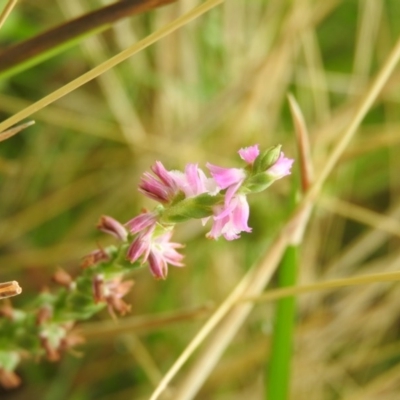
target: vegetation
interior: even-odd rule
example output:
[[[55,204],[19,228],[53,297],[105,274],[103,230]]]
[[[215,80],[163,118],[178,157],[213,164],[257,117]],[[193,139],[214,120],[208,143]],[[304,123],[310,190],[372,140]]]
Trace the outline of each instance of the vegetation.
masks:
[[[264,150],[281,143],[285,156],[295,159],[292,175],[276,182],[272,188],[249,198],[251,233],[243,233],[237,241],[207,240],[204,235],[211,229],[191,220],[178,224],[173,240],[184,244],[185,268],[170,268],[167,279],[156,280],[145,268],[126,272],[136,282],[124,300],[131,313],[112,319],[105,308],[96,303],[87,315],[92,318],[76,324],[71,332],[77,345],[55,362],[24,356],[15,372],[22,378],[19,387],[0,390],[3,399],[88,400],[169,398],[174,399],[261,399],[275,400],[398,399],[399,302],[398,245],[400,233],[397,171],[399,167],[398,101],[400,44],[399,3],[395,0],[295,0],[180,0],[138,10],[106,21],[63,41],[56,33],[50,50],[36,47],[33,59],[13,60],[13,67],[1,68],[7,48],[105,6],[103,2],[76,0],[4,1],[0,7],[11,6],[0,27],[0,181],[0,282],[18,281],[23,293],[0,301],[2,328],[11,306],[36,316],[42,299],[60,289],[51,278],[59,267],[90,288],[91,271],[81,268],[83,258],[97,248],[113,246],[118,242],[94,229],[101,215],[110,215],[124,223],[157,203],[137,192],[142,175],[159,159],[167,169],[183,170],[188,162],[241,168],[237,150],[257,143]],[[0,334],[0,365],[5,341],[3,330]],[[13,131],[9,130],[32,119],[36,123]]]

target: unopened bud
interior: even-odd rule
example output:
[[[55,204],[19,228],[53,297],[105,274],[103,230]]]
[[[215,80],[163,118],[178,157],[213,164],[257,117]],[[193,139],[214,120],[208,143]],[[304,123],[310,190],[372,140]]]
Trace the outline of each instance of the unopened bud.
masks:
[[[22,289],[19,285],[17,281],[9,281],[11,282],[0,283],[0,299],[11,297],[20,294],[22,291]]]
[[[52,278],[53,281],[58,284],[65,287],[70,288],[70,287],[73,282],[72,277],[63,269],[59,267],[55,273],[54,274]]]
[[[104,232],[112,235],[118,239],[122,241],[126,241],[127,239],[128,233],[124,226],[119,222],[113,218],[109,216],[102,216],[97,226],[98,229]]]
[[[255,161],[254,165],[254,169],[255,173],[264,172],[269,168],[276,163],[280,156],[281,150],[281,145],[277,145],[277,146],[272,147],[267,150],[260,155]]]

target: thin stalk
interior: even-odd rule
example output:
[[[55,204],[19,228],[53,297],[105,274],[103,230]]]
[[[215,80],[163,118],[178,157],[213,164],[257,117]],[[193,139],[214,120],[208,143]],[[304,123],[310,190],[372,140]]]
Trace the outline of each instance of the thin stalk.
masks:
[[[208,0],[200,5],[167,24],[133,45],[95,67],[77,78],[34,103],[0,123],[0,131],[5,130],[10,127],[40,110],[102,74],[145,48],[149,46],[207,12],[225,0]]]
[[[290,386],[290,369],[292,354],[296,309],[295,297],[286,297],[277,301],[275,319],[273,329],[270,358],[267,362],[266,369],[265,392],[265,398],[268,400],[284,400],[288,399]],[[296,285],[298,266],[298,244],[293,243],[287,246],[283,256],[277,273],[278,277],[278,287],[283,288]],[[294,178],[292,197],[291,195],[291,211],[295,208],[296,202],[297,184]]]
[[[5,7],[4,8],[0,16],[0,28],[1,28],[15,6],[17,2],[17,0],[9,0]]]
[[[387,282],[395,282],[400,281],[400,274],[399,270],[394,272],[390,272],[373,274],[338,279],[298,286],[287,287],[268,291],[260,295],[241,298],[239,302],[252,302],[257,303],[274,301],[280,299],[290,296],[297,296],[304,294],[321,291],[327,292],[342,288],[359,285],[364,285]]]
[[[292,355],[296,308],[295,297],[287,297],[280,299],[277,303],[276,314],[272,339],[271,353],[269,363],[267,367],[265,398],[269,400],[284,400],[289,398],[290,380],[291,373],[290,368]],[[298,246],[288,246],[285,252],[278,272],[279,286],[281,288],[289,286],[294,286],[296,283],[298,259]]]
[[[0,77],[4,79],[35,65],[45,60],[54,56],[78,43],[85,37],[96,34],[112,27],[112,24],[123,18],[148,11],[154,8],[168,4],[177,0],[122,0],[83,15],[79,17],[49,30],[23,42],[7,48],[0,53]]]

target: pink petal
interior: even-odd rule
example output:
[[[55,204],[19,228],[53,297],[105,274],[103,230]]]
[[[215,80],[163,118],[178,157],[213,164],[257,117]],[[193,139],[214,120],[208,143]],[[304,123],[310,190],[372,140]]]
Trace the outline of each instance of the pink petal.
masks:
[[[254,145],[252,146],[240,149],[238,152],[240,156],[243,160],[249,164],[252,164],[259,154],[259,150],[258,145]]]
[[[294,159],[290,159],[285,157],[283,152],[281,152],[280,156],[273,166],[272,166],[265,172],[269,175],[275,179],[279,179],[287,175],[291,174],[291,169],[293,162],[294,164]]]
[[[102,216],[97,226],[98,229],[104,232],[112,235],[118,239],[123,240],[121,241],[126,241],[128,233],[127,232],[125,228],[120,222],[109,216]]]
[[[245,171],[243,169],[235,168],[225,168],[217,166],[207,163],[206,165],[210,172],[213,177],[221,189],[225,189],[230,186],[239,182],[242,182],[246,177]]]
[[[125,224],[125,225],[129,229],[130,233],[135,234],[151,226],[156,224],[157,218],[156,214],[154,213],[141,213],[141,214],[132,219]]]

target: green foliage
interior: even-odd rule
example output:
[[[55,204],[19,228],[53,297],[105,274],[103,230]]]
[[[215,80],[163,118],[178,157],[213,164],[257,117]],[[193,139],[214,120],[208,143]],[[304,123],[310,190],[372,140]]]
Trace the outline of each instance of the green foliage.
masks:
[[[36,309],[35,297],[44,288],[56,289],[49,279],[55,267],[61,265],[75,276],[82,257],[98,246],[108,248],[108,240],[92,233],[99,215],[108,214],[126,222],[142,209],[151,209],[155,204],[138,196],[137,187],[141,174],[158,159],[170,168],[180,169],[189,162],[237,165],[237,148],[257,143],[264,149],[280,142],[287,156],[296,156],[293,126],[285,99],[288,92],[294,93],[303,112],[310,134],[315,172],[317,177],[338,140],[399,36],[399,0],[338,2],[259,0],[228,0],[222,5],[32,116],[36,125],[0,144],[0,281],[15,279],[23,286],[23,294],[11,302],[28,310]],[[259,263],[288,217],[287,211],[291,180],[281,180],[271,190],[251,198],[250,233],[233,242],[204,240],[208,228],[187,221],[179,226],[175,240],[187,243],[185,268],[171,269],[167,282],[156,281],[147,273],[139,271],[115,253],[118,263],[102,265],[109,276],[127,270],[136,281],[127,302],[132,305],[132,314],[111,326],[108,314],[85,293],[92,283],[90,270],[78,280],[77,291],[60,290],[56,296],[41,294],[40,301],[53,303],[57,320],[81,318],[88,321],[78,326],[88,339],[78,363],[69,355],[59,364],[21,362],[18,372],[23,378],[23,398],[51,398],[62,389],[68,399],[101,399],[148,398],[153,386],[185,348],[211,311],[197,311],[223,301],[251,266]],[[394,283],[338,290],[334,296],[321,293],[297,298],[291,390],[293,399],[324,399],[396,397],[398,393],[398,287]],[[398,83],[394,73],[323,188],[322,196],[337,198],[390,218],[396,229],[399,186]],[[329,209],[318,201],[299,254],[299,281],[303,283],[396,268],[398,235],[386,232],[383,224],[340,214],[341,209]],[[89,52],[98,45],[80,40],[76,47],[0,82],[0,117],[4,120],[177,17],[193,2],[182,1],[133,18],[113,30],[96,35],[104,47],[98,55]],[[233,340],[230,349],[199,392],[198,398],[260,398],[260,376],[269,360],[272,317],[275,305],[270,303],[255,307],[248,322]],[[37,2],[19,2],[0,31],[1,47],[21,41],[73,17],[60,3],[44,0]],[[36,314],[21,312],[17,326],[0,317],[0,363],[11,366],[15,359],[10,343],[43,354],[37,338],[23,333],[30,329],[37,333]],[[205,217],[215,199],[200,197],[189,202],[190,212],[179,207],[164,218],[174,221]],[[122,352],[116,344],[122,333],[138,335],[143,348],[134,347]],[[87,11],[101,3],[80,1]],[[172,318],[159,325],[157,318],[165,313]],[[6,400],[19,394],[11,391],[0,394]],[[132,323],[147,322],[140,328]]]

